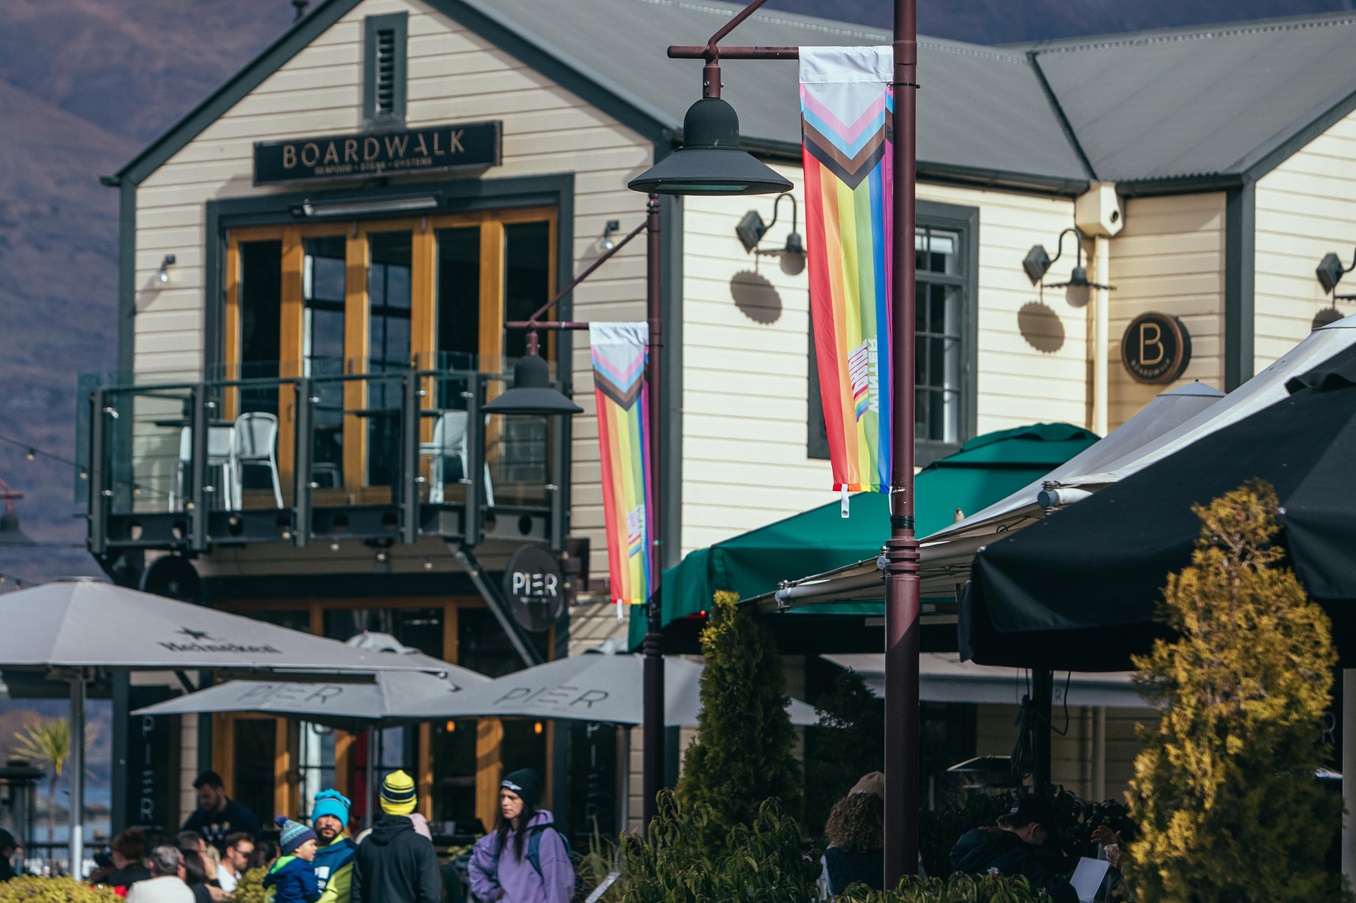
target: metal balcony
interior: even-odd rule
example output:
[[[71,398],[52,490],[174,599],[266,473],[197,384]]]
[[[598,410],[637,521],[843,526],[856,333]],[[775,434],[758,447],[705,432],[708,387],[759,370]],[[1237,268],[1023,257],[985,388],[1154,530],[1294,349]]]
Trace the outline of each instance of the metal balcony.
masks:
[[[542,541],[560,549],[564,534],[569,424],[536,417],[485,417],[480,407],[512,382],[508,377],[470,372],[412,369],[374,374],[107,384],[89,390],[89,421],[81,426],[88,451],[89,548],[96,556],[132,549],[204,552],[222,546],[286,542],[302,548],[316,541],[358,540],[380,545],[434,536],[472,547],[488,540]]]

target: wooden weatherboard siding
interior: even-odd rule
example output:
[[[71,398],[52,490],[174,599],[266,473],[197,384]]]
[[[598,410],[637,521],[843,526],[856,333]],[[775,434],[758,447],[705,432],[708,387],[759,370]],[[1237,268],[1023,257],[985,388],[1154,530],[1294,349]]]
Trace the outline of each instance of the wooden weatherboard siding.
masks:
[[[1156,395],[1198,379],[1216,388],[1223,388],[1223,351],[1225,220],[1225,193],[1213,193],[1124,199],[1124,230],[1110,241],[1110,280],[1117,290],[1110,293],[1109,397],[1108,422],[1112,429],[1129,419]],[[1134,381],[1121,363],[1121,339],[1131,319],[1150,310],[1178,316],[1189,331],[1193,356],[1183,376],[1172,384],[1149,385]]]
[[[1356,114],[1350,114],[1260,179],[1256,188],[1255,294],[1255,369],[1264,369],[1310,332],[1313,317],[1330,304],[1315,276],[1315,268],[1326,253],[1333,252],[1349,267],[1356,239],[1356,183],[1350,176],[1356,169]],[[1356,294],[1356,276],[1347,276],[1337,287],[1336,294]],[[1344,316],[1356,312],[1352,302],[1339,300],[1336,307]]]
[[[407,127],[496,119],[503,122],[503,164],[484,173],[486,179],[574,173],[573,267],[576,272],[597,257],[596,241],[608,219],[621,219],[623,232],[642,221],[645,197],[625,188],[625,173],[641,170],[653,160],[653,144],[474,33],[421,3],[402,0],[367,0],[340,19],[154,171],[137,188],[135,368],[140,376],[165,373],[195,379],[203,367],[204,294],[221,288],[204,286],[203,247],[218,237],[205,235],[204,203],[215,199],[260,197],[299,189],[294,185],[254,187],[252,167],[254,141],[362,131],[363,25],[366,16],[408,13]],[[591,573],[607,573],[587,342],[579,341],[572,361],[577,394],[588,413],[574,419],[573,474],[574,500],[572,532],[592,539]],[[644,243],[638,240],[573,294],[575,319],[639,320],[644,318]],[[168,285],[153,279],[164,254],[177,255]],[[332,187],[354,187],[354,181],[337,181]]]
[[[807,274],[784,274],[776,257],[747,255],[733,232],[738,221],[751,208],[770,223],[773,199],[691,197],[685,203],[683,306],[683,456],[682,551],[687,552],[834,500],[828,461],[807,457],[807,415],[809,302]],[[1067,306],[1062,291],[1046,291],[1045,302],[1065,335],[1058,350],[1042,352],[1022,335],[1018,313],[1039,296],[1022,272],[1021,259],[1032,244],[1043,243],[1052,251],[1059,232],[1072,224],[1072,202],[1066,199],[925,184],[919,186],[918,199],[979,210],[977,429],[979,433],[1040,421],[1086,422],[1086,312]],[[783,202],[778,223],[766,235],[760,248],[782,246],[790,225],[790,204]],[[779,166],[778,171],[793,182],[798,200],[803,197],[799,167]],[[1051,280],[1066,279],[1073,257],[1072,245],[1051,274]],[[805,233],[803,202],[799,229]]]

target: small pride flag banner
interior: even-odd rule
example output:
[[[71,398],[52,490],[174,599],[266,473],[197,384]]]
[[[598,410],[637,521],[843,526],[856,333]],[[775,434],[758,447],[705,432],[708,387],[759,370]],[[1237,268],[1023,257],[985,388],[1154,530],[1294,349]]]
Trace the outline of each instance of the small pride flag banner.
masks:
[[[652,501],[646,487],[652,484],[649,448],[649,391],[644,377],[648,344],[648,327],[644,322],[594,323],[589,326],[594,374],[610,584],[613,600],[618,606],[618,618],[622,617],[624,604],[647,604],[652,589]]]
[[[891,466],[890,269],[893,113],[892,50],[888,47],[801,47],[799,53],[809,286],[817,362],[835,491],[889,491]]]

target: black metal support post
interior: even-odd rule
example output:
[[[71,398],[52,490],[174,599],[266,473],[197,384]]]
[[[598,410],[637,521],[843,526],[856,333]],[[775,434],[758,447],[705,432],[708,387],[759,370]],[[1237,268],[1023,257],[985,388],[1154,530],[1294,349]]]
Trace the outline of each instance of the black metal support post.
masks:
[[[660,207],[658,195],[648,196],[646,225],[647,237],[646,269],[647,289],[648,352],[645,376],[649,392],[650,470],[652,476],[650,508],[653,520],[649,526],[654,545],[651,551],[653,580],[646,608],[647,630],[643,644],[643,748],[642,781],[644,799],[643,814],[647,828],[657,812],[657,798],[664,785],[665,740],[664,729],[664,669],[661,602],[661,577],[664,561],[663,555],[662,470],[663,455],[662,420],[663,404],[661,358],[662,348],[661,287],[661,238]]]
[[[401,484],[399,501],[401,509],[401,542],[412,545],[418,541],[420,529],[419,449],[421,436],[420,403],[424,393],[421,387],[422,378],[414,370],[405,374],[402,379],[401,446]]]
[[[314,407],[318,402],[311,377],[301,377],[295,385],[295,426],[293,492],[294,521],[293,542],[297,548],[308,547],[313,531],[312,491],[316,486],[313,476],[313,457],[314,439],[313,435]]]
[[[105,393],[103,389],[95,389],[90,396],[90,438],[89,465],[87,476],[89,499],[89,549],[93,555],[102,555],[107,551],[108,498],[104,493],[108,454],[105,406]]]
[[[215,406],[209,399],[206,384],[198,383],[191,390],[192,405],[190,414],[191,444],[192,451],[189,471],[190,475],[185,507],[189,509],[189,522],[190,548],[195,551],[204,551],[208,546],[207,540],[209,509],[217,499],[225,499],[222,508],[231,506],[229,483],[224,473],[217,473],[216,484],[227,484],[209,487],[207,480],[210,420]]]
[[[1051,725],[1053,686],[1053,672],[1046,669],[1034,669],[1032,673],[1032,787],[1033,793],[1040,794],[1051,784]]]

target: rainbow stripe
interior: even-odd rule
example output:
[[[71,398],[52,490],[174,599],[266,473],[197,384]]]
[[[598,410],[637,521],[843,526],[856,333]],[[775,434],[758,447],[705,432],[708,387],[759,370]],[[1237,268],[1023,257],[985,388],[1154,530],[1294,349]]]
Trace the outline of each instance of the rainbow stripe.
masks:
[[[652,553],[652,503],[647,488],[651,483],[648,419],[649,393],[644,374],[647,357],[648,328],[645,323],[591,323],[589,328],[593,363],[600,449],[604,509],[611,595],[615,604],[646,604],[653,588]]]
[[[893,92],[890,85],[892,60],[890,47],[804,47],[800,49],[803,152],[809,285],[818,370],[835,490],[889,492],[891,463],[890,280],[889,250],[892,232],[889,203],[892,181]]]

